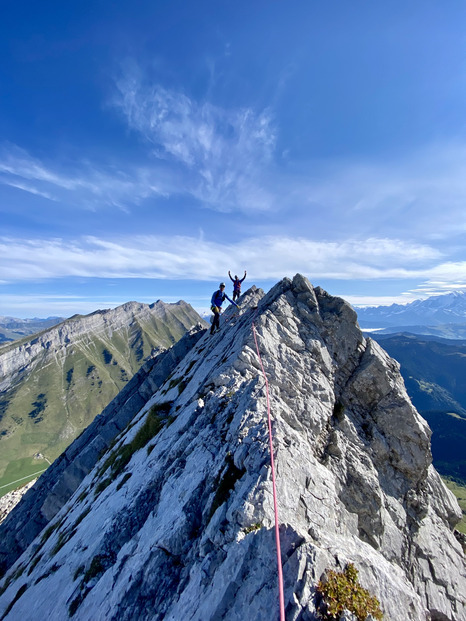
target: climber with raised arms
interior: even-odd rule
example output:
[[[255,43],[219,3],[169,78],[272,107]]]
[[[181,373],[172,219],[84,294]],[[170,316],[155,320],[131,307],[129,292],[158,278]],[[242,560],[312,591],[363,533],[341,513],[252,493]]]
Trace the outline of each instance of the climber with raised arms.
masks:
[[[236,274],[234,278],[231,275],[230,271],[228,271],[228,274],[233,283],[233,300],[240,297],[241,293],[241,285],[244,280],[245,280],[247,273],[245,269],[243,278],[241,280]]]

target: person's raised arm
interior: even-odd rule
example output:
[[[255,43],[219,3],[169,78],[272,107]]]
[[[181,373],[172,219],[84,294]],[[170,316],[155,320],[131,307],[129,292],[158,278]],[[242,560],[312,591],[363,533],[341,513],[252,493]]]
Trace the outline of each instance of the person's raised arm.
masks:
[[[228,274],[229,276],[232,281],[233,283],[234,281],[234,280],[231,275],[230,271],[228,271]]]
[[[247,272],[246,271],[245,269],[244,274],[244,275],[240,282],[243,282],[245,280]]]

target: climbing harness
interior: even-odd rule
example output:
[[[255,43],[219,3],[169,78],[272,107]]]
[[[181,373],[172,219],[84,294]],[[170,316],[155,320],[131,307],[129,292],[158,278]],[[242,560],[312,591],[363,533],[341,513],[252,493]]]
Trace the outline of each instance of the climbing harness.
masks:
[[[278,510],[275,473],[273,445],[271,417],[270,403],[268,382],[259,349],[254,321],[256,313],[255,312],[252,322],[252,327],[255,344],[262,372],[265,381],[268,424],[269,440],[271,464],[273,494],[275,521],[275,533],[277,557],[279,591],[280,621],[285,621],[284,594],[280,544],[279,527]]]

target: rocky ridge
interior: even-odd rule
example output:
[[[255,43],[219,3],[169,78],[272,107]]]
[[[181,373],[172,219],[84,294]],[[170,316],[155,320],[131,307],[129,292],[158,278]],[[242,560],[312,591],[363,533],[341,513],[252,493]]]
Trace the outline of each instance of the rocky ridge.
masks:
[[[14,490],[6,494],[0,498],[0,524],[7,516],[11,511],[19,502],[24,495],[35,483],[37,479],[34,479],[25,485]]]
[[[103,452],[111,445],[117,435],[125,428],[153,394],[204,333],[202,326],[195,327],[171,348],[148,360],[133,377],[130,381],[103,411],[44,473],[23,500],[20,506],[0,527],[0,575],[3,575],[70,498],[86,475],[90,472]]]
[[[100,459],[97,445],[81,482],[67,501],[63,493],[55,504],[35,496],[34,487],[0,527],[1,553],[5,554],[6,531],[18,542],[27,527],[26,519],[42,512],[43,529],[12,565],[11,557],[0,600],[0,615],[9,620],[41,615],[51,619],[129,619],[202,620],[271,619],[279,614],[273,531],[274,520],[266,426],[266,397],[250,327],[253,319],[270,388],[287,620],[317,620],[315,585],[325,570],[355,563],[363,586],[377,596],[389,621],[464,621],[466,617],[466,568],[463,552],[452,531],[461,514],[453,495],[446,489],[431,463],[429,428],[408,399],[397,365],[374,341],[363,337],[350,306],[298,276],[282,280],[267,294],[252,287],[243,297],[240,314],[227,310],[222,331],[213,337],[198,332],[195,341],[173,370],[147,369],[145,393],[133,405],[130,424],[118,435],[118,429],[108,433]],[[125,408],[124,398],[107,422]],[[68,469],[73,470],[75,463],[69,454]]]
[[[50,351],[54,357],[65,358],[67,349],[70,345],[75,346],[79,344],[80,340],[89,341],[90,337],[102,337],[109,340],[113,333],[125,329],[130,337],[132,333],[130,329],[136,316],[142,320],[166,319],[170,312],[176,307],[181,310],[184,316],[176,317],[176,323],[186,329],[183,319],[189,316],[189,325],[192,325],[192,308],[186,303],[181,301],[176,304],[169,304],[159,301],[151,305],[134,302],[129,302],[114,309],[100,310],[85,316],[75,316],[32,337],[9,343],[0,347],[0,391],[6,391],[19,375],[32,368],[48,363],[47,357],[43,356],[44,352]],[[167,345],[173,344],[173,339],[168,335]]]

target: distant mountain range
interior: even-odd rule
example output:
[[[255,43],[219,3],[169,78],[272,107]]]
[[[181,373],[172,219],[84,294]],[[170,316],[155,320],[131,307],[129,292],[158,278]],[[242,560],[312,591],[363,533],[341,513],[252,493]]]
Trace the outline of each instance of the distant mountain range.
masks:
[[[9,342],[40,332],[65,320],[63,317],[49,317],[45,319],[37,318],[27,319],[23,319],[11,317],[0,316],[0,343]]]
[[[37,334],[0,346],[0,495],[8,490],[8,485],[46,467],[48,462],[53,461],[69,444],[118,393],[152,353],[171,346],[195,324],[203,321],[190,305],[182,301],[170,305],[159,301],[151,305],[130,302],[112,310],[97,311],[87,316],[74,316]]]
[[[386,333],[397,331],[402,331],[420,334],[430,334],[447,338],[466,338],[466,292],[456,291],[448,294],[430,297],[424,300],[417,300],[406,305],[395,304],[388,306],[369,307],[356,309],[357,311],[359,324],[363,330],[376,328],[381,329]]]

